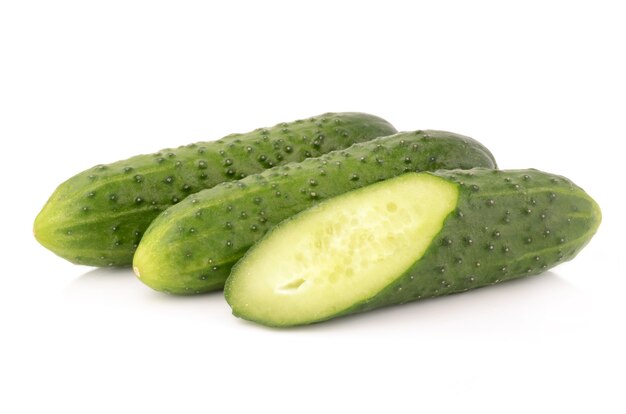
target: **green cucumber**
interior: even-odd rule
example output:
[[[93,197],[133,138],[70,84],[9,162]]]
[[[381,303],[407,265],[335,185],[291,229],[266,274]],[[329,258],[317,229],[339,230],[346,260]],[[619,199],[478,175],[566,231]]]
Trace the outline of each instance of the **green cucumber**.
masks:
[[[190,194],[212,187],[221,182],[236,180],[272,167],[319,156],[330,151],[348,147],[352,144],[395,133],[395,129],[383,119],[363,113],[327,113],[320,116],[260,129],[244,134],[233,134],[216,141],[196,143],[174,149],[165,149],[154,154],[141,155],[106,165],[100,165],[80,173],[61,184],[52,195],[35,220],[33,233],[41,244],[58,255],[74,263],[95,266],[112,266],[129,265],[139,242],[149,224],[160,212],[182,200]]]
[[[138,248],[133,263],[135,272],[144,283],[157,290],[177,294],[202,293],[222,288],[232,266],[267,230],[281,221],[323,200],[372,183],[394,177],[409,171],[481,167],[495,168],[496,164],[490,152],[478,142],[470,138],[443,131],[406,132],[380,138],[298,163],[274,168],[233,183],[225,183],[190,197],[169,209],[156,219],[147,231]]]
[[[342,195],[303,212],[278,225],[235,266],[225,286],[225,296],[235,315],[269,326],[290,326],[307,324],[390,305],[459,292],[516,278],[540,273],[564,261],[572,259],[589,241],[600,224],[601,211],[593,199],[566,178],[534,170],[503,171],[476,169],[467,171],[439,171],[431,173],[410,173]]]

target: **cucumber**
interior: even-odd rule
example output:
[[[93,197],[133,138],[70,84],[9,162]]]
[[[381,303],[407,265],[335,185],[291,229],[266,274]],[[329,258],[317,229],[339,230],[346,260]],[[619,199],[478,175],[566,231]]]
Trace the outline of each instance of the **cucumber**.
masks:
[[[156,219],[147,231],[137,250],[133,263],[135,272],[144,283],[156,290],[177,294],[202,293],[222,288],[233,264],[273,225],[327,198],[411,171],[481,167],[495,168],[496,164],[490,152],[478,142],[470,138],[442,131],[407,132],[380,138],[298,163],[274,168],[233,183],[226,183],[198,193],[166,211]]]
[[[318,156],[327,152],[347,147],[354,143],[396,133],[395,128],[379,117],[361,113],[327,113],[320,116],[257,130],[244,134],[232,134],[217,141],[196,143],[174,149],[165,149],[154,154],[137,156],[107,165],[100,165],[80,173],[61,184],[52,195],[35,220],[33,233],[41,244],[58,255],[74,263],[95,266],[118,266],[131,264],[134,252],[147,227],[160,212],[182,200],[190,194],[212,187],[221,182],[239,179],[275,166]]]
[[[466,171],[439,171],[431,173],[410,173],[342,195],[303,212],[277,226],[235,266],[225,286],[225,296],[236,316],[271,326],[302,325],[390,305],[459,292],[516,278],[540,273],[562,262],[572,259],[589,241],[600,224],[601,211],[593,199],[566,178],[534,170],[503,171],[477,169]]]

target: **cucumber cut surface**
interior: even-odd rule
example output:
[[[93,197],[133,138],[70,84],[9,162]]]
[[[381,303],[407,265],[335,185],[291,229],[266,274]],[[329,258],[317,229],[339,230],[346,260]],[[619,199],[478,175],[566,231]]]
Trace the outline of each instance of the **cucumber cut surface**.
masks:
[[[417,177],[409,176],[396,179],[388,185],[373,185],[365,191],[355,191],[339,197],[332,202],[310,210],[293,219],[293,224],[280,227],[267,240],[252,251],[238,268],[229,289],[236,292],[242,315],[248,306],[262,310],[256,317],[275,324],[295,324],[312,319],[321,319],[345,309],[354,303],[373,296],[420,258],[440,229],[446,216],[455,208],[458,192],[456,186],[434,176],[423,175]]]

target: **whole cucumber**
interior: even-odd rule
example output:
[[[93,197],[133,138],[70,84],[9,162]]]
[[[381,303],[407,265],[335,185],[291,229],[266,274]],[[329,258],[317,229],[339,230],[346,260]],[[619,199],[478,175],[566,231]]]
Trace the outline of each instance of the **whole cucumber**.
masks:
[[[222,288],[233,264],[270,228],[286,218],[323,200],[375,182],[391,178],[410,171],[481,167],[495,168],[496,164],[492,155],[483,145],[470,138],[444,131],[416,131],[383,137],[301,162],[271,169],[236,182],[222,184],[194,195],[166,211],[153,222],[138,247],[133,264],[135,272],[144,283],[157,290],[177,294],[202,293]]]
[[[41,244],[58,255],[74,263],[95,266],[118,266],[131,264],[134,252],[147,227],[158,214],[192,194],[222,182],[236,180],[272,167],[313,157],[335,150],[345,148],[352,144],[395,133],[395,128],[379,117],[362,113],[328,113],[308,119],[279,124],[271,128],[263,128],[244,134],[233,134],[216,141],[200,142],[173,149],[165,149],[153,154],[137,156],[110,164],[97,166],[80,173],[61,184],[52,195],[35,220],[34,235]]]
[[[504,171],[478,169],[467,171],[439,171],[432,173],[409,174],[348,193],[318,205],[283,222],[247,253],[235,267],[226,284],[225,295],[236,316],[272,326],[289,326],[313,323],[344,315],[415,300],[454,293],[542,272],[574,257],[589,241],[600,224],[601,212],[594,200],[570,181],[562,177],[534,170]]]

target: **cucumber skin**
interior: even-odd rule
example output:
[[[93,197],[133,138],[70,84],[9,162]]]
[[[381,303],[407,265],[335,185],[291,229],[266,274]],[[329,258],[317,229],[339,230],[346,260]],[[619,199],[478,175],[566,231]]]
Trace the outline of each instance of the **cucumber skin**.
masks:
[[[425,172],[457,184],[459,191],[459,200],[456,208],[445,220],[442,228],[422,257],[394,281],[375,295],[336,314],[307,323],[313,323],[387,306],[460,292],[517,278],[539,274],[563,262],[573,259],[586,245],[595,233],[601,221],[601,209],[590,196],[566,178],[532,169],[503,171],[476,168],[471,170]],[[228,302],[232,293],[226,283],[225,295]],[[278,326],[262,320],[254,320],[259,323],[271,326]],[[234,310],[235,316],[245,317]],[[288,220],[298,220],[296,216]]]
[[[196,294],[222,289],[233,265],[257,241],[273,226],[293,215],[323,200],[369,184],[391,178],[410,171],[481,167],[495,168],[496,164],[492,154],[481,144],[470,138],[443,131],[414,131],[380,138],[298,163],[274,168],[233,183],[224,183],[188,198],[159,216],[148,229],[136,253],[134,263],[135,271],[144,283],[156,290],[176,294]]]
[[[97,166],[80,173],[61,184],[52,195],[35,220],[33,233],[43,246],[73,263],[94,266],[118,266],[131,264],[133,255],[140,240],[149,225],[162,211],[191,194],[225,181],[236,180],[272,167],[313,157],[360,142],[395,133],[395,128],[379,117],[362,113],[327,113],[319,116],[277,125],[271,128],[261,128],[245,134],[233,134],[216,141],[200,142],[175,149],[165,149],[153,154],[140,155],[110,164]]]

